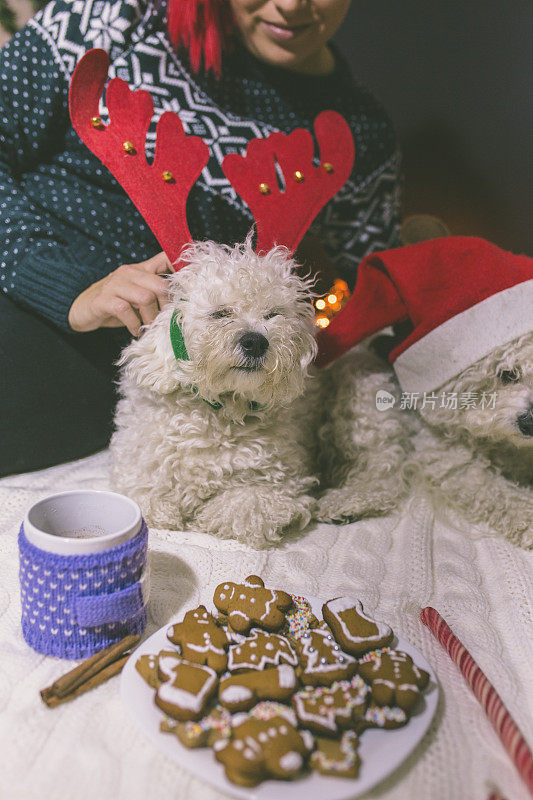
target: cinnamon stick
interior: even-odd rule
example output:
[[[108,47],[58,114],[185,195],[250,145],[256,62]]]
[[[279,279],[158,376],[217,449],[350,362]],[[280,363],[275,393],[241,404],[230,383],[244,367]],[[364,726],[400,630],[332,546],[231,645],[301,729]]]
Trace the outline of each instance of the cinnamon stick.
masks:
[[[128,635],[119,641],[113,644],[89,658],[54,682],[48,689],[43,690],[42,695],[46,692],[55,695],[60,698],[69,694],[75,689],[98,673],[109,664],[112,663],[125,653],[136,646],[140,640],[140,635]]]
[[[122,669],[129,657],[128,653],[95,674],[84,682],[76,686],[76,688],[68,694],[58,696],[51,691],[53,687],[49,687],[41,692],[41,696],[46,705],[50,708],[54,708],[63,703],[67,702],[96,687],[107,681],[108,679],[121,672]]]

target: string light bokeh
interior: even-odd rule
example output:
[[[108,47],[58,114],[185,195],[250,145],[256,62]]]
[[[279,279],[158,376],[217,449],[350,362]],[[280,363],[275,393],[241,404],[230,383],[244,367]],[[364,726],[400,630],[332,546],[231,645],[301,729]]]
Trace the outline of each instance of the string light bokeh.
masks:
[[[328,326],[331,320],[347,303],[350,297],[350,294],[347,283],[341,279],[335,279],[334,284],[325,296],[317,299],[315,302],[315,308],[317,313],[315,319],[315,323],[318,327],[325,328]]]

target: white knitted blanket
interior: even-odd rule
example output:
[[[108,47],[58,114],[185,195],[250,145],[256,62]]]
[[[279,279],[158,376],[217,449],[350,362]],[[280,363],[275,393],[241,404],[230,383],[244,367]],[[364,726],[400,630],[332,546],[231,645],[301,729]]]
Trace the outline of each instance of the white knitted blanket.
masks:
[[[152,576],[148,634],[162,626],[186,603],[205,601],[223,579],[260,573],[267,584],[326,599],[346,592],[360,597],[366,609],[387,621],[426,655],[441,682],[441,702],[432,728],[418,749],[397,772],[366,797],[390,800],[484,800],[495,786],[509,800],[526,800],[528,794],[492,728],[451,660],[417,619],[421,606],[432,605],[440,611],[497,688],[529,742],[533,745],[533,553],[525,553],[503,541],[468,530],[466,525],[454,529],[435,520],[425,500],[412,497],[402,514],[343,526],[319,525],[271,551],[260,552],[206,535],[151,530]],[[81,461],[0,481],[0,749],[0,797],[12,800],[145,800],[151,798],[182,800],[214,800],[223,796],[182,771],[154,748],[134,726],[120,698],[117,678],[70,703],[49,711],[40,701],[39,692],[72,665],[36,654],[24,642],[21,635],[16,534],[27,507],[49,493],[76,488],[108,489],[108,453],[104,452]]]

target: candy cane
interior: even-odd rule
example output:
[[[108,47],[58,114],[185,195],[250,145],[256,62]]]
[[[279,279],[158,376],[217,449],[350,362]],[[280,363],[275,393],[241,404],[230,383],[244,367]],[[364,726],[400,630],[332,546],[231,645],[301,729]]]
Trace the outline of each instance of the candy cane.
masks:
[[[533,755],[522,734],[496,690],[459,639],[455,635],[445,621],[434,608],[426,607],[421,611],[420,618],[448,653],[458,667],[478,700],[529,790],[533,795]]]

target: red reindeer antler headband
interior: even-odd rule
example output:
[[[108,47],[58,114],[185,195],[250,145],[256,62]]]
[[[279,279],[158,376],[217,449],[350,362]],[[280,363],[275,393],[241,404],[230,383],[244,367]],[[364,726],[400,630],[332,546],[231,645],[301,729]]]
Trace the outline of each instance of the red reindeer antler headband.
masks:
[[[150,94],[144,90],[131,91],[123,80],[114,77],[108,84],[106,98],[110,122],[105,126],[98,113],[98,104],[108,75],[109,59],[105,51],[93,48],[80,60],[72,77],[69,100],[72,124],[81,139],[101,160],[123,187],[146,221],[175,268],[182,248],[191,238],[186,219],[186,198],[209,158],[208,148],[201,138],[185,134],[178,116],[173,112],[163,112],[157,126],[155,156],[152,165],[147,163],[145,155],[146,136],[153,113],[153,104]],[[294,251],[316,214],[344,184],[350,175],[355,155],[353,140],[348,124],[340,114],[327,110],[316,117],[314,128],[320,151],[320,163],[314,164],[314,143],[309,131],[298,129],[287,135],[275,131],[267,139],[255,139],[250,142],[245,156],[234,154],[225,157],[222,167],[229,181],[251,209],[257,225],[257,252],[264,252],[281,243]],[[278,175],[283,175],[284,188],[280,189]]]

